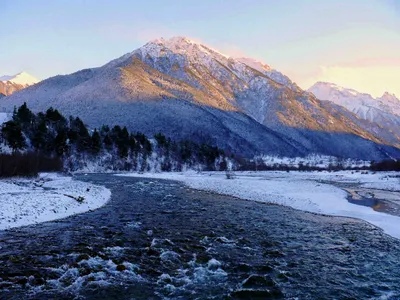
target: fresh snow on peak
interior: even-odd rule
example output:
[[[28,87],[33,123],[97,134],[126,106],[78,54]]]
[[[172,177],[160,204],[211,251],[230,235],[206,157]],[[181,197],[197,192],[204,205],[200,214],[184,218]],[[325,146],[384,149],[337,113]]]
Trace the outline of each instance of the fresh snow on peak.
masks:
[[[269,72],[273,69],[268,65],[254,59],[245,57],[240,57],[242,58],[237,58],[235,59],[262,73]]]
[[[362,93],[350,88],[346,88],[338,85],[334,83],[324,82],[317,82],[307,90],[311,92],[315,95],[315,96],[321,100],[328,100],[333,101],[332,98],[349,97],[357,97],[360,95],[370,96],[372,99],[372,96],[365,94]]]
[[[176,36],[168,39],[163,38],[163,37],[156,39],[150,42],[153,43],[158,44],[162,44],[169,47],[169,46],[174,45],[179,45],[183,46],[186,44],[198,44],[195,42],[185,37],[180,36]]]
[[[162,50],[167,49],[175,53],[196,57],[205,55],[222,57],[229,60],[229,56],[225,55],[214,49],[189,39],[189,38],[178,36],[167,39],[163,38],[156,39],[150,42],[141,48],[145,51],[150,51],[154,53],[155,50],[164,51]]]
[[[379,99],[386,102],[390,102],[399,103],[400,105],[400,99],[395,96],[397,95],[393,94],[389,93],[390,92],[385,92]]]
[[[39,82],[40,81],[31,75],[25,72],[22,72],[12,76],[5,75],[7,76],[2,76],[0,77],[0,81],[5,82],[9,82],[26,86],[27,85],[31,85],[35,84]]]
[[[318,99],[331,101],[348,109],[356,114],[360,117],[367,120],[381,123],[382,119],[389,120],[393,119],[394,114],[396,119],[400,116],[400,100],[393,95],[387,92],[380,98],[375,98],[369,94],[359,92],[353,89],[345,88],[339,86],[333,83],[321,82],[317,82],[307,90],[314,94]]]
[[[162,38],[151,41],[132,53],[140,54],[142,60],[146,60],[146,56],[153,58],[153,63],[159,60],[160,57],[166,57],[170,60],[181,66],[185,65],[188,62],[195,65],[202,65],[211,70],[216,70],[222,65],[227,69],[231,71],[238,77],[245,81],[249,80],[249,74],[252,79],[255,74],[250,68],[259,72],[267,76],[276,82],[285,86],[295,91],[300,91],[299,87],[286,76],[267,65],[254,59],[248,58],[233,58],[223,54],[217,50],[203,44],[196,42],[185,37],[177,37],[166,39]]]

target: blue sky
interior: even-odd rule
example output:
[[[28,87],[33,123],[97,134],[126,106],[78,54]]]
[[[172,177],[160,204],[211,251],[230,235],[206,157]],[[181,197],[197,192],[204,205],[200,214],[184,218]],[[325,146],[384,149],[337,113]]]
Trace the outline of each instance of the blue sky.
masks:
[[[260,60],[283,72],[305,88],[317,80],[330,81],[377,95],[387,90],[400,95],[400,36],[400,0],[282,0],[278,1],[262,0],[208,0],[196,1],[186,0],[156,1],[112,0],[0,0],[0,29],[1,35],[0,58],[0,75],[17,73],[24,70],[41,79],[60,74],[70,73],[83,68],[99,66],[139,47],[148,41],[159,37],[184,36],[200,41],[230,56],[249,56]]]

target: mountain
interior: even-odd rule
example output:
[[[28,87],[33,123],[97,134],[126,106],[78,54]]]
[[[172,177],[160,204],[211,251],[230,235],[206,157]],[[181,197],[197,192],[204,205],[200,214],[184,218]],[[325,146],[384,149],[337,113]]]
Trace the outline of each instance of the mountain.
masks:
[[[395,144],[398,145],[400,140],[400,100],[395,95],[385,92],[382,97],[375,98],[366,93],[362,93],[352,89],[344,88],[332,83],[322,82],[318,82],[307,90],[312,93],[318,98],[322,100],[327,100],[344,107],[356,114],[360,118],[376,124],[380,127],[391,133],[391,136],[387,136],[386,139]],[[386,133],[382,132],[378,135],[381,136]]]
[[[12,76],[5,75],[7,76],[0,76],[0,94],[7,95],[5,96],[10,95],[15,92],[25,88],[38,82],[38,80],[29,74],[25,72],[22,72]]]
[[[352,89],[344,88],[332,83],[322,82],[318,82],[308,89],[308,91],[314,94],[319,100],[328,100],[345,107],[355,113],[362,118],[372,121],[375,121],[378,114],[382,112],[395,115],[400,116],[400,100],[394,95],[387,92],[380,98],[373,98],[370,94],[362,93]]]
[[[26,86],[32,85],[38,82],[38,80],[31,75],[25,72],[22,72],[12,76],[0,76],[0,81],[5,82],[9,82]]]
[[[352,119],[357,119],[355,115],[345,110],[352,117],[344,117],[342,109],[328,105],[311,94],[302,90],[286,76],[264,64],[247,58],[234,59],[226,56],[211,48],[183,37],[151,41],[140,48],[108,63],[102,67],[82,70],[70,75],[52,77],[0,101],[0,107],[9,110],[25,101],[34,111],[40,111],[52,106],[67,115],[79,115],[89,126],[111,125],[120,124],[149,135],[160,132],[173,138],[186,138],[211,142],[246,156],[257,154],[275,154],[287,156],[305,155],[311,153],[318,153],[337,156],[367,159],[380,159],[399,154],[399,149],[393,147],[393,143],[365,130]]]

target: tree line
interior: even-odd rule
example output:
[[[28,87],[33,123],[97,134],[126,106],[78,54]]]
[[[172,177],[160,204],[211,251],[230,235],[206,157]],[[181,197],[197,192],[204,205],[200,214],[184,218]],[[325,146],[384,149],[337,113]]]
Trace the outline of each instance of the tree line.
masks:
[[[204,170],[222,170],[226,169],[228,159],[235,159],[232,155],[226,156],[224,151],[216,146],[205,144],[201,144],[188,140],[175,141],[159,133],[150,138],[139,132],[130,132],[127,128],[116,125],[112,127],[105,125],[100,128],[89,129],[79,117],[65,117],[56,109],[50,108],[45,112],[33,113],[24,102],[19,108],[15,108],[11,120],[4,123],[1,128],[0,140],[4,146],[3,153],[8,149],[15,158],[22,153],[29,154],[33,157],[51,158],[62,162],[65,170],[77,170],[94,163],[104,169],[117,170],[128,170],[147,171],[153,168],[162,171],[179,171],[185,168],[198,168]]]

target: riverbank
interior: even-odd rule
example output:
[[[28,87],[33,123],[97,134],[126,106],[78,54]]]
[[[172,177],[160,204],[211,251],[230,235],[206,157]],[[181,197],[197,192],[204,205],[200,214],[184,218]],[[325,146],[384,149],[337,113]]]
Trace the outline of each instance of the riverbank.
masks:
[[[107,188],[75,180],[70,177],[52,173],[42,173],[36,178],[29,179],[25,178],[16,178],[0,180],[0,230],[29,225],[64,218],[76,214],[85,212],[96,209],[102,206],[110,199],[111,193]]]

